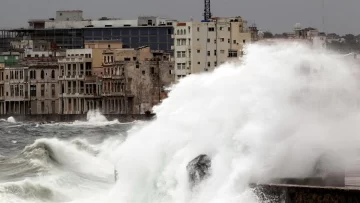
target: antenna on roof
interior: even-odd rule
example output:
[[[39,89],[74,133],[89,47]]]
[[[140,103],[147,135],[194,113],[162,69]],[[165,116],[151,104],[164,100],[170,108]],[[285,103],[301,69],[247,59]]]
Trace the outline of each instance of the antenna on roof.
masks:
[[[325,4],[324,0],[322,0],[322,28],[324,33],[326,33],[325,24]]]
[[[210,0],[204,0],[204,15],[203,13],[204,17],[205,22],[206,21],[210,20],[211,16],[212,17],[210,4]]]

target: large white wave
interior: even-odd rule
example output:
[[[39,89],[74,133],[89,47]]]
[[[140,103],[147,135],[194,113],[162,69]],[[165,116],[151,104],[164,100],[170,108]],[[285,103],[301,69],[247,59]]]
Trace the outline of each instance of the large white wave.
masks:
[[[116,150],[119,179],[117,184],[103,201],[134,202],[162,202],[166,203],[195,202],[199,203],[232,202],[247,202],[258,201],[247,187],[251,181],[265,181],[281,177],[302,177],[310,175],[317,159],[325,154],[337,159],[330,160],[340,165],[357,156],[360,130],[359,95],[358,69],[351,62],[336,58],[329,54],[298,43],[277,43],[270,45],[250,45],[242,63],[226,63],[212,73],[188,76],[175,86],[165,101],[154,109],[158,118],[133,134]],[[212,159],[212,175],[194,193],[190,190],[186,168],[187,163],[199,154],[208,154]]]
[[[130,131],[126,140],[115,143],[112,139],[104,143],[97,157],[79,152],[75,145],[69,148],[66,144],[55,141],[46,141],[57,155],[56,159],[73,170],[99,177],[111,176],[113,168],[110,163],[115,163],[118,173],[118,182],[108,191],[109,185],[95,184],[86,186],[92,189],[73,192],[69,189],[71,200],[76,202],[167,203],[221,203],[258,202],[257,198],[248,186],[250,182],[266,182],[274,178],[289,177],[304,177],[310,175],[318,158],[325,155],[329,157],[329,161],[337,164],[329,165],[329,170],[337,170],[336,166],[346,166],[351,169],[352,160],[358,157],[360,122],[359,106],[360,96],[359,70],[353,63],[298,43],[275,43],[271,45],[250,45],[242,62],[226,63],[211,73],[188,76],[173,88],[168,97],[161,105],[154,108],[156,119]],[[196,190],[191,190],[186,169],[187,163],[200,154],[206,154],[212,158],[212,172],[210,177],[201,183]],[[80,184],[77,179],[70,179],[69,185]],[[82,181],[81,186],[86,188]]]

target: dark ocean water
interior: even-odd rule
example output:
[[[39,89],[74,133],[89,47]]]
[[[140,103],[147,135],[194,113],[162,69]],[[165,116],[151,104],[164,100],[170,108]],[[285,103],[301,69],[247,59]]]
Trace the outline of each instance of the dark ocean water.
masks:
[[[84,123],[84,125],[73,123],[66,123],[44,124],[43,125],[35,123],[12,123],[1,121],[0,124],[0,155],[5,156],[14,155],[21,152],[26,146],[33,144],[35,140],[42,138],[57,138],[61,140],[65,140],[69,141],[75,138],[85,139],[91,144],[98,144],[102,142],[110,137],[122,136],[126,135],[126,132],[131,128],[132,124],[113,124],[109,122],[111,124],[96,125],[92,125],[88,123]]]
[[[134,123],[122,124],[116,121],[108,121],[98,114],[98,118],[92,118],[86,122],[61,123],[43,124],[0,121],[0,203],[21,202],[68,202],[80,197],[100,192],[109,188],[114,184],[114,160],[111,153],[126,139],[127,133],[132,127]]]

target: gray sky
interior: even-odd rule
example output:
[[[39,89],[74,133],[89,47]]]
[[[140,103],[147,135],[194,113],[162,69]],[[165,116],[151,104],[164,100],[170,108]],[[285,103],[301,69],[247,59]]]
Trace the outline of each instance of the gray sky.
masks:
[[[312,26],[322,29],[322,18],[323,12],[325,17],[325,31],[343,34],[347,33],[360,34],[360,27],[357,22],[360,22],[360,12],[358,12],[360,5],[360,0],[325,0],[325,12],[322,8],[321,0],[212,0],[212,12],[214,16],[241,16],[248,20],[249,24],[256,23],[258,27],[265,31],[267,30],[278,33],[291,31],[295,23],[300,23],[304,27]],[[1,0],[0,5],[0,28],[27,26],[28,18],[46,18],[55,17],[55,10],[70,10],[79,9],[84,11],[84,16],[88,18],[96,18],[104,16],[111,17],[120,17],[124,19],[136,18],[139,15],[155,15],[178,19],[179,20],[188,20],[192,17],[197,20],[202,19],[203,5],[204,0],[60,0]]]

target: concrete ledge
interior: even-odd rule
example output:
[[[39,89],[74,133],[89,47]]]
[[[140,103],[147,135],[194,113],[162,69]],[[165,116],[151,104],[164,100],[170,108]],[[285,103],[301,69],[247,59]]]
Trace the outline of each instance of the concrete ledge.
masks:
[[[16,121],[21,122],[72,122],[76,120],[82,121],[86,121],[87,119],[87,115],[85,114],[70,114],[66,115],[54,114],[29,115],[13,115],[7,114],[9,115],[0,115],[0,119],[6,119],[10,117],[14,117]],[[131,122],[137,120],[141,120],[145,121],[153,119],[156,116],[153,114],[106,114],[102,115],[105,116],[109,121],[117,119],[121,122]]]
[[[360,202],[360,188],[340,187],[336,187],[310,186],[302,185],[280,184],[251,184],[250,186],[255,189],[255,192],[261,201],[279,202],[290,203],[334,203],[347,202],[351,203]]]

